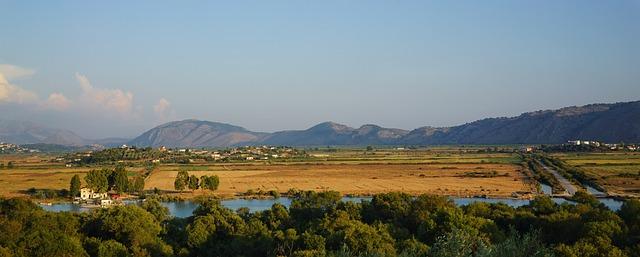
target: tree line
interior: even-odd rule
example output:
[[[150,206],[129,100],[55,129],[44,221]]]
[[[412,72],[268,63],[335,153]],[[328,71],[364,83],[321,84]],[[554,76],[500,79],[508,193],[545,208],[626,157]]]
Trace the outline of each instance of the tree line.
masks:
[[[184,170],[180,170],[177,175],[174,181],[174,186],[175,190],[179,191],[183,191],[187,188],[193,191],[200,189],[214,191],[218,189],[219,183],[219,177],[216,175],[206,176],[202,176],[198,177],[195,175],[189,175],[188,171]]]
[[[171,218],[167,209],[158,200],[148,199],[140,205],[120,206],[79,214],[46,212],[30,201],[23,199],[0,199],[0,256],[207,256],[280,256],[371,257],[376,256],[419,257],[468,257],[505,256],[509,257],[570,256],[640,256],[640,200],[627,200],[617,212],[611,211],[588,194],[579,194],[574,200],[576,204],[557,204],[547,196],[538,197],[527,205],[515,208],[504,204],[474,203],[460,208],[446,197],[427,195],[413,196],[402,193],[388,193],[375,195],[372,199],[361,203],[342,201],[340,193],[300,191],[293,193],[290,208],[276,203],[270,209],[253,213],[244,207],[235,211],[225,208],[215,199],[202,199],[190,218]]]
[[[139,174],[130,179],[129,178],[128,173],[123,165],[117,165],[114,169],[106,168],[89,171],[85,177],[85,180],[87,187],[98,193],[108,192],[112,190],[121,193],[133,193],[142,194],[145,184],[143,176]],[[75,175],[71,178],[70,185],[70,189],[69,191],[72,198],[80,195],[81,183],[79,175]]]

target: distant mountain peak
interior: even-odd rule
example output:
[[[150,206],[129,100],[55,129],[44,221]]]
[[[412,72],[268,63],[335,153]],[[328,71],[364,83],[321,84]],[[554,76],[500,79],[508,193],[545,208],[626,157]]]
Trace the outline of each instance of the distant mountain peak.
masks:
[[[41,124],[29,121],[5,120],[0,120],[0,141],[9,142],[17,144],[41,144],[39,143],[64,145],[81,146],[87,143],[87,141],[74,133],[68,130],[47,127]]]
[[[204,147],[227,146],[238,144],[245,142],[252,142],[264,136],[264,133],[251,132],[244,128],[224,123],[198,120],[194,119],[188,119],[184,120],[169,122],[155,127],[132,140],[129,144],[139,146],[145,146],[190,147]]]
[[[348,126],[334,122],[330,121],[328,121],[315,125],[308,130],[312,131],[327,130],[331,130],[339,132],[351,131],[355,129]]]
[[[487,118],[451,127],[437,127],[425,126],[410,131],[392,128],[386,128],[373,124],[365,124],[356,129],[339,123],[329,121],[320,123],[305,130],[293,130],[268,133],[250,131],[242,127],[225,123],[191,119],[168,122],[152,128],[129,142],[122,139],[86,140],[69,131],[49,128],[33,122],[9,121],[0,121],[0,141],[22,144],[29,143],[40,143],[70,145],[83,145],[96,143],[106,145],[125,143],[138,146],[195,147],[224,147],[244,145],[264,145],[311,146],[342,145],[429,145],[452,144],[516,144],[561,143],[575,139],[594,140],[606,142],[640,142],[640,101],[608,104],[595,104],[529,112],[513,117]]]

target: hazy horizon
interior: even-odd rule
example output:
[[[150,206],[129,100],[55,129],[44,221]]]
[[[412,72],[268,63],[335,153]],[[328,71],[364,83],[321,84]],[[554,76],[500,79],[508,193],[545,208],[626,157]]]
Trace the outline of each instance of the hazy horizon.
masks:
[[[276,2],[248,1],[227,3],[126,1],[104,3],[71,1],[43,2],[3,1],[3,14],[0,19],[0,111],[4,119],[24,120],[73,131],[85,138],[133,137],[164,122],[191,118],[227,123],[262,132],[308,128],[321,122],[331,121],[355,127],[370,124],[410,130],[423,126],[454,126],[484,118],[514,116],[526,112],[597,103],[635,101],[640,99],[640,1],[590,1],[481,2],[369,1]]]

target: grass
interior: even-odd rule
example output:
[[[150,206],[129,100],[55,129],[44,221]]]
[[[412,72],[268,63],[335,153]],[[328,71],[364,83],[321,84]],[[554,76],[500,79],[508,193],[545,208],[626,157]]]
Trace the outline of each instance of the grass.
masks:
[[[574,167],[583,171],[596,181],[610,193],[623,195],[640,196],[640,153],[617,152],[611,153],[591,153],[569,154],[554,154],[553,157],[561,160]]]
[[[366,195],[384,192],[401,191],[413,194],[429,193],[466,196],[473,195],[488,195],[506,197],[517,191],[531,191],[530,186],[525,182],[516,165],[485,164],[482,168],[488,172],[496,171],[502,176],[474,177],[467,177],[468,172],[477,172],[477,165],[459,164],[455,170],[442,170],[443,165],[405,164],[368,165],[356,164],[332,164],[330,165],[311,165],[295,166],[291,165],[237,166],[227,166],[223,169],[216,168],[205,171],[194,171],[189,173],[199,176],[206,175],[218,175],[220,179],[220,187],[217,193],[227,196],[233,196],[250,190],[275,191],[283,193],[293,188],[305,190],[335,190],[345,194]],[[173,191],[173,182],[177,173],[175,169],[168,167],[163,167],[148,178],[146,185],[147,189],[157,188],[162,190]]]

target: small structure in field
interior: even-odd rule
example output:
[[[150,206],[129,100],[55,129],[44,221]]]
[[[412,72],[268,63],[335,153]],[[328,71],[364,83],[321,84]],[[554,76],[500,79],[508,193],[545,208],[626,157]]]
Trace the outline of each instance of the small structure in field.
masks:
[[[104,199],[100,200],[100,207],[105,208],[111,206],[113,203],[114,202],[110,199]]]
[[[108,194],[105,192],[106,193],[101,193],[95,192],[91,189],[86,187],[80,189],[80,199],[82,200],[101,199],[106,199],[108,198]]]

